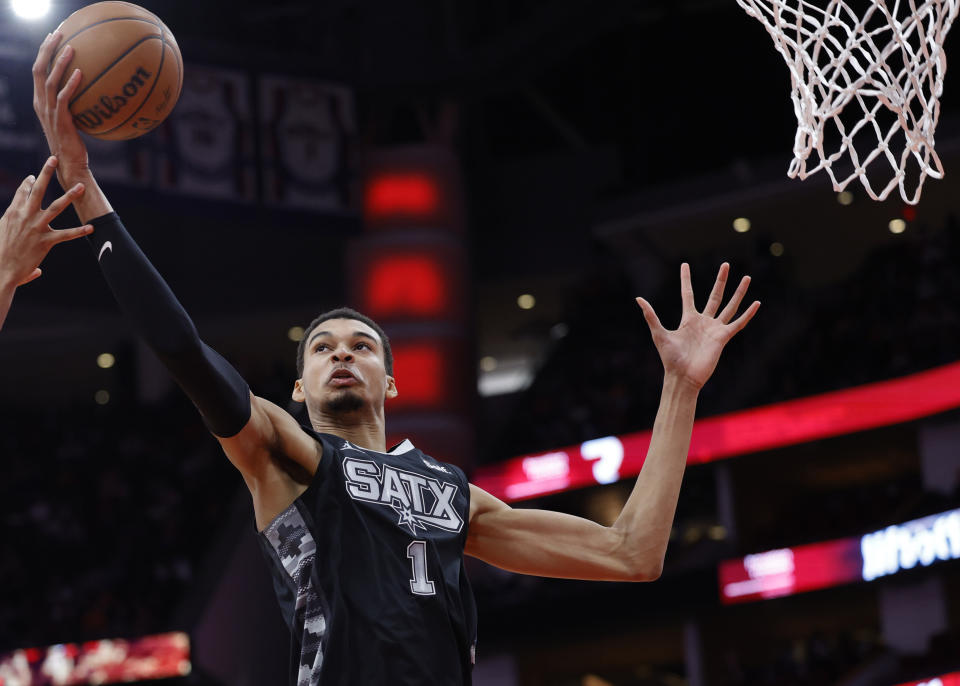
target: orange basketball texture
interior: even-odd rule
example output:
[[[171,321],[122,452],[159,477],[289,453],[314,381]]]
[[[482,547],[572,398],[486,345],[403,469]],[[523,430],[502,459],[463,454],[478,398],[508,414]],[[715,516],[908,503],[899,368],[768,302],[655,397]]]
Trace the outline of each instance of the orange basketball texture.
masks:
[[[108,1],[89,5],[71,14],[59,27],[62,38],[51,61],[51,67],[67,44],[74,48],[74,55],[66,69],[60,84],[61,89],[76,67],[82,71],[82,78],[69,103],[69,110],[78,129],[99,139],[120,140],[138,137],[158,126],[169,114],[179,98],[183,81],[183,64],[178,46],[171,32],[157,16],[141,7],[128,2]]]

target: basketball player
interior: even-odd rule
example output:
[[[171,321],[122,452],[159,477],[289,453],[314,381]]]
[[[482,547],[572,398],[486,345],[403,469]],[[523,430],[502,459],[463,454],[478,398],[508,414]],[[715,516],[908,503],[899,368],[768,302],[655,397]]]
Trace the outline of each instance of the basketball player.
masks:
[[[80,217],[96,226],[91,240],[103,274],[132,325],[167,366],[243,478],[251,494],[259,540],[273,572],[274,589],[292,636],[291,682],[300,686],[340,684],[440,685],[469,683],[476,639],[475,606],[463,564],[464,553],[514,572],[564,578],[650,582],[660,575],[685,464],[699,390],[713,372],[725,344],[756,314],[758,302],[733,319],[750,282],[745,276],[725,308],[720,308],[729,267],[723,264],[703,312],[696,311],[688,266],[681,266],[682,322],[676,331],[665,330],[647,301],[637,298],[664,365],[664,383],[649,450],[637,483],[617,521],[609,527],[563,513],[512,508],[470,483],[458,467],[436,461],[406,441],[387,450],[384,423],[384,402],[401,392],[403,380],[393,378],[390,342],[376,323],[353,310],[339,309],[320,316],[309,325],[299,348],[292,397],[306,404],[311,426],[300,426],[284,409],[252,393],[242,378],[223,358],[201,341],[190,318],[131,238],[96,183],[66,104],[80,79],[75,71],[59,94],[55,91],[70,55],[68,47],[46,77],[46,66],[59,37],[53,36],[42,45],[34,69],[36,110],[52,152],[62,159],[58,171],[62,184],[85,183],[86,193],[74,204]],[[603,350],[585,350],[584,355],[603,355]]]
[[[0,330],[10,309],[16,288],[41,276],[40,264],[54,245],[89,234],[94,229],[89,225],[71,229],[53,230],[49,224],[83,193],[83,184],[77,184],[55,201],[45,211],[41,207],[42,200],[57,163],[56,157],[49,157],[38,177],[27,176],[18,189],[10,205],[0,219]]]

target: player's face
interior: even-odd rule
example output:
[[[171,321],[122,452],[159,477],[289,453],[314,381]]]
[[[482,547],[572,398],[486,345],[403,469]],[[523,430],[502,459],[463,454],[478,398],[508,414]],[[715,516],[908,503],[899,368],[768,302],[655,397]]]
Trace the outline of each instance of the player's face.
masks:
[[[295,400],[307,402],[308,409],[330,415],[341,415],[382,408],[385,398],[396,396],[396,389],[393,378],[386,373],[382,343],[377,333],[368,325],[353,319],[332,319],[323,322],[310,332],[304,351],[303,377],[295,385],[293,396]]]

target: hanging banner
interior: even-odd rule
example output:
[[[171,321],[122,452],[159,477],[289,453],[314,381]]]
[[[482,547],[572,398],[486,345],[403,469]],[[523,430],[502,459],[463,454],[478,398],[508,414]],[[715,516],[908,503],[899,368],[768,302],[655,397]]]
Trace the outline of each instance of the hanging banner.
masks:
[[[355,131],[354,103],[351,93],[343,87],[309,80],[269,75],[261,78],[259,84],[261,151],[263,167],[263,195],[265,203],[290,208],[340,211],[347,207],[348,161],[348,148],[350,137]]]
[[[158,184],[160,188],[190,195],[216,199],[250,202],[256,200],[255,165],[252,117],[247,76],[242,71],[198,66],[187,64],[184,69],[184,83],[179,101],[165,124],[151,138],[157,152]]]

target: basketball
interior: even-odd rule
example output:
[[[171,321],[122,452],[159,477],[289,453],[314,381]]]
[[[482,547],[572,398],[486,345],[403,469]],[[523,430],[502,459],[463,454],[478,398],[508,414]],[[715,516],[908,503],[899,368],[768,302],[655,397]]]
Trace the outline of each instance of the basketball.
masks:
[[[89,5],[71,14],[58,28],[63,36],[50,62],[51,68],[67,44],[73,46],[74,54],[63,75],[61,89],[76,67],[82,71],[82,78],[69,103],[69,110],[78,129],[94,137],[107,140],[122,140],[138,137],[157,127],[171,112],[179,97],[183,81],[183,66],[180,51],[172,33],[158,17],[141,7],[127,2],[107,1]]]

